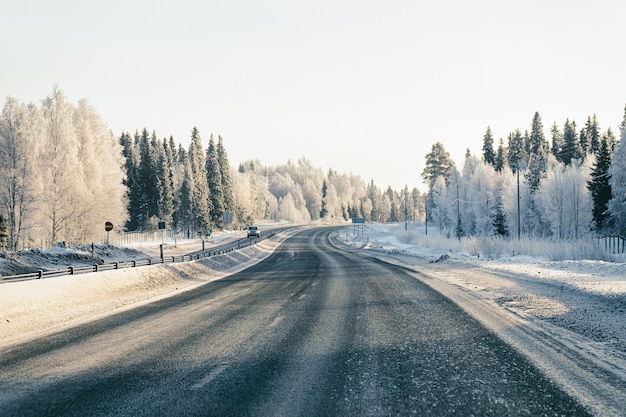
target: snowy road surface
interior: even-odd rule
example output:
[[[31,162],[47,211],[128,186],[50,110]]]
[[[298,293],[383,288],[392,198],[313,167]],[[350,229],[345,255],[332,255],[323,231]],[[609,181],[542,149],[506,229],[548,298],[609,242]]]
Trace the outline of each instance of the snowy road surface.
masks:
[[[306,230],[287,240],[272,256],[248,269],[170,297],[42,338],[5,348],[0,356],[0,414],[4,416],[61,415],[290,415],[482,415],[587,415],[586,410],[547,378],[526,359],[458,307],[403,268],[333,248],[328,242],[329,229]]]

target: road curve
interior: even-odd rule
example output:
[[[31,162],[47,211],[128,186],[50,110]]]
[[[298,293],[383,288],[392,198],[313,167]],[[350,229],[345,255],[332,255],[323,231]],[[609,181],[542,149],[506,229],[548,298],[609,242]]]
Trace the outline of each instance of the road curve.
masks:
[[[110,416],[115,415],[154,416],[380,416],[384,415],[483,416],[527,415],[532,416],[588,415],[586,410],[542,375],[530,363],[444,297],[406,273],[402,268],[335,249],[327,241],[331,229],[309,229],[295,235],[264,261],[244,271],[187,292],[40,339],[0,351],[0,416]]]

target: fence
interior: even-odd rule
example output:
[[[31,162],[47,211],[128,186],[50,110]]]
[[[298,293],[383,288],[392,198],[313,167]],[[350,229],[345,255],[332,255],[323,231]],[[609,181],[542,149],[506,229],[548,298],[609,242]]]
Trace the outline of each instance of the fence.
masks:
[[[23,274],[0,277],[0,284],[5,283],[56,277],[89,273],[126,268],[131,268],[150,265],[159,264],[177,263],[190,261],[223,254],[252,245],[262,240],[272,237],[276,233],[269,233],[261,238],[247,239],[238,239],[225,247],[221,249],[207,250],[203,250],[189,254],[174,256],[166,256],[154,258],[144,258],[111,263],[97,264],[86,266],[77,267],[71,266],[61,269],[44,271],[40,270],[36,272]]]
[[[598,242],[600,245],[603,241],[604,248],[608,253],[615,254],[621,254],[625,253],[625,245],[626,239],[619,235],[606,235],[598,237]]]

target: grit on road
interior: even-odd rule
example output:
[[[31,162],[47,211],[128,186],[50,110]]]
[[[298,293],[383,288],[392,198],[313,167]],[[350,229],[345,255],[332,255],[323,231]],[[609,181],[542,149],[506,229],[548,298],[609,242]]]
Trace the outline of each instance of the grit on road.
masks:
[[[251,268],[187,292],[5,350],[0,353],[0,416],[101,416],[117,415],[149,416],[168,415],[203,416],[379,416],[383,415],[488,416],[523,415],[536,416],[587,415],[586,410],[541,374],[528,361],[444,297],[414,277],[404,269],[334,248],[327,240],[331,229],[307,229],[286,241],[273,255]]]

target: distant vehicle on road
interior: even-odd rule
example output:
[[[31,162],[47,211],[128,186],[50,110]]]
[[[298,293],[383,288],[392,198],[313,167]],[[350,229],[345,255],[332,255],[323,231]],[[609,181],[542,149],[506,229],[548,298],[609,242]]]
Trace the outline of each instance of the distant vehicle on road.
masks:
[[[259,238],[261,237],[261,233],[259,227],[257,226],[249,226],[247,229],[247,237],[250,238]]]

